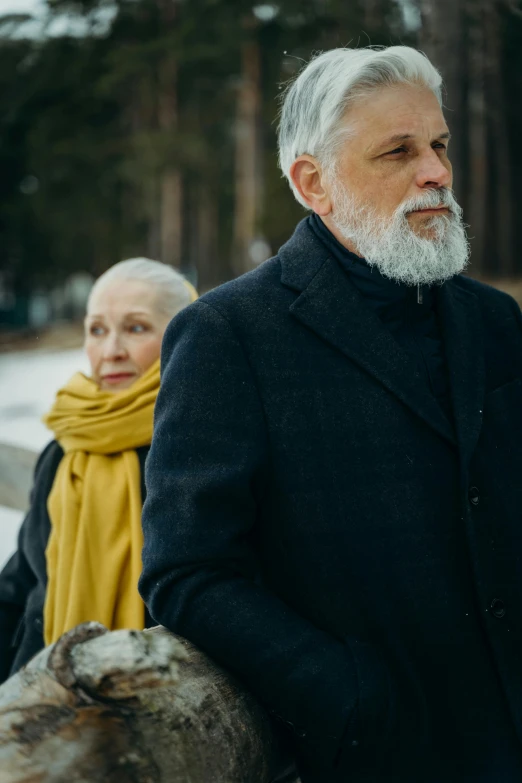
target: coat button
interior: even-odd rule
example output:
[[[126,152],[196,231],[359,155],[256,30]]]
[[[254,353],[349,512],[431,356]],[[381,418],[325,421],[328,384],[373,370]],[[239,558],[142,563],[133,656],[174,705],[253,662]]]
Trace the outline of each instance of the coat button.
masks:
[[[478,506],[480,501],[480,497],[479,492],[477,487],[473,486],[471,487],[470,487],[468,491],[468,495],[470,503],[474,506]]]
[[[502,618],[505,614],[506,610],[504,602],[500,599],[494,599],[491,603],[491,610],[493,615],[498,618]]]
[[[43,623],[42,619],[38,617],[34,620],[34,624],[35,628],[39,631],[42,631],[43,629]]]

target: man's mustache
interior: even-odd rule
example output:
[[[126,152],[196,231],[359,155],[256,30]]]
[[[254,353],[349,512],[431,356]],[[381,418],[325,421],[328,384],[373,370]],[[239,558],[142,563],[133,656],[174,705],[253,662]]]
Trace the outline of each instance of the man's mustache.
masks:
[[[446,208],[453,214],[458,214],[460,209],[453,195],[452,191],[448,188],[442,188],[435,190],[429,190],[421,195],[411,198],[404,202],[398,209],[399,214],[404,215],[420,210]]]

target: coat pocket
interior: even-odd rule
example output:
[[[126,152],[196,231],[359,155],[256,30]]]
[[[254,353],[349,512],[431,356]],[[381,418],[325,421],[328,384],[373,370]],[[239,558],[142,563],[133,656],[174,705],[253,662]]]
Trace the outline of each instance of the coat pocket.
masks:
[[[407,756],[411,753],[412,743],[417,749],[428,748],[431,729],[424,697],[418,686],[404,679],[386,659],[385,652],[376,645],[346,637],[345,642],[351,652],[356,670],[359,690],[357,720],[346,727],[336,766],[337,779],[344,782],[357,774],[365,776],[387,777],[392,767],[400,768]]]
[[[391,740],[394,730],[394,717],[393,713],[394,697],[389,669],[381,653],[376,646],[350,637],[344,637],[344,642],[352,657],[357,677],[358,695],[356,716],[349,721],[345,728],[343,738],[335,765],[335,773],[342,781],[356,774],[372,774],[381,766],[382,755]]]

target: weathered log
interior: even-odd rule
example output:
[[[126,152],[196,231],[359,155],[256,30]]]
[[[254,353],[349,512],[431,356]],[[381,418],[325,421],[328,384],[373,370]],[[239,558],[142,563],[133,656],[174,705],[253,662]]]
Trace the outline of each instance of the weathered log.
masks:
[[[0,686],[0,783],[267,783],[276,779],[290,783],[297,780],[290,761],[282,759],[267,716],[255,700],[227,673],[183,639],[159,627],[144,632],[120,631],[111,633],[95,622],[77,627],[37,655],[24,669]],[[36,453],[0,442],[0,504],[21,510],[27,507]]]
[[[19,510],[27,508],[29,501],[29,494],[31,486],[34,468],[37,458],[37,454],[31,450],[5,443],[0,443],[0,505]]]
[[[269,783],[284,766],[266,713],[232,677],[186,641],[159,627],[144,632],[118,631],[110,633],[98,623],[86,623],[74,629],[36,656],[27,666],[0,687],[0,783],[196,783]],[[296,781],[291,770],[285,780]]]

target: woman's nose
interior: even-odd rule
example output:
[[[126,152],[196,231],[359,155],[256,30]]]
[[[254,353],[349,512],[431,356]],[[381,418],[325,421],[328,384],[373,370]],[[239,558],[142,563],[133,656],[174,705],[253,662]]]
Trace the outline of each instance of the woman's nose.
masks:
[[[116,333],[108,336],[104,342],[103,351],[103,355],[106,360],[113,360],[119,358],[124,358],[127,354],[124,343]]]

